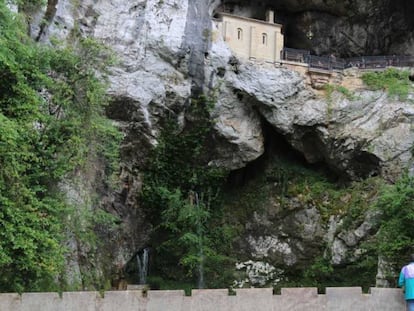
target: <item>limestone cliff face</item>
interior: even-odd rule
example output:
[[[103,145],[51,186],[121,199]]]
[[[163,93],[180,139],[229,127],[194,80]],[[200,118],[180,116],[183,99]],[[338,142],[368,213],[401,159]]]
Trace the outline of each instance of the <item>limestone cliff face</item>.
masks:
[[[190,97],[202,92],[215,94],[217,101],[212,117],[217,120],[215,127],[217,139],[216,158],[210,163],[234,170],[242,167],[261,156],[265,152],[264,123],[268,124],[311,163],[324,163],[340,175],[355,179],[376,175],[395,177],[403,168],[413,169],[412,147],[414,143],[413,121],[414,107],[411,102],[402,102],[388,97],[386,93],[369,91],[354,86],[354,99],[349,99],[336,91],[329,98],[311,87],[307,77],[293,70],[265,64],[236,60],[217,32],[211,18],[215,10],[226,7],[228,1],[198,0],[185,1],[181,0],[85,0],[76,5],[70,0],[49,1],[48,16],[50,22],[47,27],[39,27],[36,23],[44,13],[33,14],[31,29],[33,36],[45,42],[54,36],[65,40],[76,27],[84,35],[101,40],[113,49],[120,63],[111,70],[109,95],[113,98],[107,114],[117,122],[126,135],[122,146],[123,168],[121,176],[125,186],[117,192],[108,194],[108,208],[123,220],[124,224],[114,255],[114,266],[122,266],[142,247],[147,243],[150,226],[146,223],[137,203],[137,194],[141,188],[140,170],[149,150],[156,144],[162,118],[172,113],[182,117]],[[411,33],[404,38],[394,35],[396,28],[409,30],[413,26],[407,19],[408,12],[385,0],[376,5],[363,1],[303,1],[264,1],[254,9],[251,1],[234,1],[231,8],[236,12],[258,14],[270,5],[280,10],[281,22],[289,26],[288,33],[293,37],[287,41],[302,48],[311,45],[300,34],[307,30],[309,17],[315,34],[313,50],[324,54],[331,49],[342,54],[381,53],[406,53],[407,47],[412,45]],[[284,255],[287,264],[293,264],[296,254],[291,244],[281,248],[277,236],[269,237],[248,237],[249,249],[256,249],[254,256],[260,257],[263,242],[270,247],[291,250]],[[351,247],[357,244],[347,240],[365,233],[365,227],[355,231],[336,233],[331,238],[335,263],[341,263],[345,256],[341,243]],[[315,219],[304,237],[313,234],[316,238],[327,233],[320,230],[315,212],[312,208],[293,215],[292,221],[306,224]],[[381,20],[380,29],[384,29],[384,41],[380,36],[375,22],[386,14],[387,20]],[[406,0],[403,5],[410,9],[412,5]],[[359,73],[345,73],[354,77]]]

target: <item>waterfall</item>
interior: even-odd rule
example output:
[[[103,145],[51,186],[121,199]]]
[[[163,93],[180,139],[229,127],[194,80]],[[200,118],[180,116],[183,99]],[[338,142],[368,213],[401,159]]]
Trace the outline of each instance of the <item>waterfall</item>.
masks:
[[[197,221],[197,230],[198,240],[199,254],[198,252],[199,257],[199,261],[198,270],[199,274],[198,283],[198,288],[200,289],[204,288],[204,260],[203,239],[203,224],[201,219],[200,218],[200,208],[198,195],[199,194],[195,193],[195,200],[197,211],[198,218]]]
[[[149,248],[145,248],[141,251],[136,254],[138,270],[139,278],[139,284],[146,284],[146,280],[148,272],[148,266],[149,252]]]

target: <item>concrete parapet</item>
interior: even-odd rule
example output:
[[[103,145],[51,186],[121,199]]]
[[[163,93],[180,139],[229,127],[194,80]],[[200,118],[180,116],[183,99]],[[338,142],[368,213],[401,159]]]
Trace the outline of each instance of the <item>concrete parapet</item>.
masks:
[[[96,305],[96,311],[112,311],[117,310],[128,311],[132,310],[137,311],[147,311],[148,298],[143,296],[142,291],[134,290],[127,290],[125,291],[111,291],[105,292],[104,297],[98,297]]]
[[[189,308],[183,309],[184,303],[185,295],[184,291],[180,290],[165,290],[161,291],[148,291],[147,295],[148,299],[148,305],[147,303],[148,310],[155,311],[166,311],[164,310],[177,311],[186,310]]]
[[[193,290],[191,296],[185,296],[184,291],[179,290],[169,291],[151,291],[139,290],[111,291],[105,292],[103,296],[96,292],[65,292],[60,296],[56,293],[25,293],[20,295],[12,293],[0,294],[0,311],[131,311],[245,311],[249,310],[266,311],[297,311],[301,310],[318,311],[346,311],[350,310],[357,311],[405,311],[405,304],[402,291],[398,289],[384,288],[371,288],[370,294],[363,294],[360,287],[331,287],[326,289],[326,294],[318,294],[317,288],[283,288],[280,295],[273,295],[273,290],[269,288],[235,289],[236,295],[229,295],[228,289],[211,289]]]
[[[21,305],[19,311],[32,311],[36,310],[49,311],[60,311],[61,309],[62,299],[60,298],[58,293],[23,293],[21,297]]]
[[[257,310],[266,311],[273,311],[272,301],[273,295],[273,288],[252,288],[250,289],[237,289],[236,291],[237,305],[238,309],[236,310],[245,311]]]
[[[5,310],[20,310],[21,304],[21,296],[15,293],[3,293],[1,294],[0,295],[0,309],[1,311]]]
[[[317,288],[281,288],[281,295],[277,295],[273,296],[273,311],[299,311],[303,310],[316,311],[326,311],[326,299],[325,295],[318,295]]]
[[[347,311],[351,310],[356,311],[367,311],[367,303],[371,295],[363,295],[361,287],[330,287],[326,288],[327,310],[343,311]]]
[[[71,310],[93,311],[97,310],[96,307],[96,302],[99,296],[98,292],[89,291],[91,292],[65,292],[62,294],[61,305],[60,311]]]
[[[227,289],[210,289],[208,290],[192,290],[191,303],[191,310],[204,311],[225,311],[242,310],[235,308],[235,296],[229,296],[229,293]]]
[[[402,293],[401,289],[391,288],[370,288],[371,298],[369,301],[368,307],[366,310],[370,311],[379,310],[387,311],[400,310],[402,305],[405,305],[405,302]]]

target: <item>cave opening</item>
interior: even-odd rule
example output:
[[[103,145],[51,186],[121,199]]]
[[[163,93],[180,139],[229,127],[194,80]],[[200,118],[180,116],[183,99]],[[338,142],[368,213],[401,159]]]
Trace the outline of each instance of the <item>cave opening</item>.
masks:
[[[228,189],[232,189],[246,185],[250,181],[258,177],[265,172],[266,169],[276,161],[288,164],[314,171],[322,175],[332,182],[338,182],[341,180],[341,176],[334,171],[323,161],[319,161],[315,163],[309,163],[301,152],[293,148],[282,134],[275,130],[273,126],[269,124],[266,120],[262,119],[262,128],[264,136],[264,153],[257,159],[249,163],[244,167],[233,171],[228,175],[226,186]]]
[[[309,50],[313,55],[322,56],[334,55],[341,58],[364,56],[397,55],[411,55],[412,36],[406,34],[412,32],[414,25],[412,17],[414,13],[414,5],[407,0],[398,0],[391,3],[385,2],[374,9],[371,9],[362,3],[348,2],[310,1],[305,3],[282,0],[276,3],[270,0],[257,1],[253,4],[246,0],[222,0],[220,4],[216,7],[213,14],[224,12],[245,17],[262,20],[267,9],[273,9],[275,13],[275,22],[283,25],[285,47]]]

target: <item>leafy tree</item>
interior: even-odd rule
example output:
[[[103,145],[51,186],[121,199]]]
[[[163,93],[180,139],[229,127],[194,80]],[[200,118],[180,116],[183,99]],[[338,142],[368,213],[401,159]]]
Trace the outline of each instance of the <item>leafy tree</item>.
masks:
[[[381,214],[381,220],[377,243],[377,247],[379,254],[383,256],[397,270],[404,264],[405,264],[410,253],[414,252],[414,229],[413,225],[414,217],[414,177],[404,175],[395,185],[391,185],[386,187],[378,200],[377,207]]]
[[[156,227],[152,240],[157,243],[156,267],[163,277],[178,281],[190,281],[194,282],[202,277],[204,270],[210,287],[215,285],[211,282],[216,278],[217,283],[220,267],[217,263],[229,262],[223,250],[226,238],[224,227],[220,221],[220,192],[226,173],[220,169],[208,166],[210,154],[209,146],[212,123],[208,112],[209,106],[213,103],[205,97],[192,100],[192,104],[187,112],[186,126],[181,130],[174,121],[168,120],[158,144],[153,153],[150,161],[146,167],[142,200],[150,218]]]
[[[85,163],[88,157],[95,156],[105,159],[111,155],[110,163],[114,163],[115,153],[113,143],[107,144],[108,137],[118,142],[120,137],[114,128],[103,116],[103,105],[106,101],[104,93],[105,86],[93,67],[99,59],[102,69],[110,60],[94,42],[84,39],[77,40],[71,46],[51,48],[37,45],[26,35],[24,23],[18,15],[11,14],[4,4],[0,2],[0,225],[0,291],[50,290],[58,286],[55,282],[63,267],[65,251],[62,246],[68,210],[58,185],[60,180]],[[115,168],[108,165],[108,173]]]

